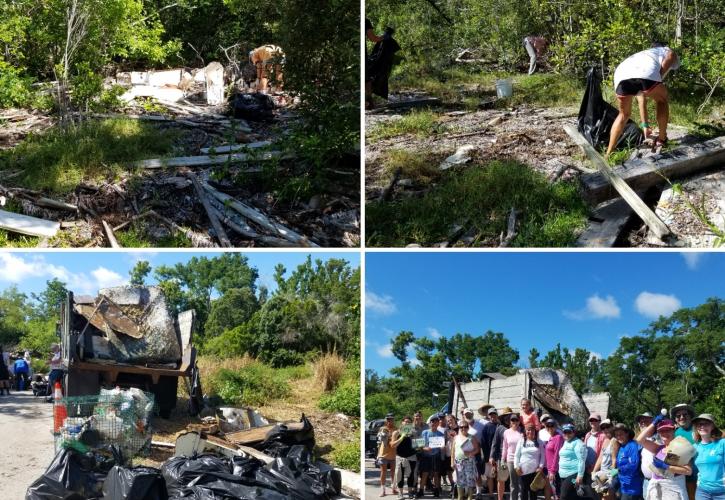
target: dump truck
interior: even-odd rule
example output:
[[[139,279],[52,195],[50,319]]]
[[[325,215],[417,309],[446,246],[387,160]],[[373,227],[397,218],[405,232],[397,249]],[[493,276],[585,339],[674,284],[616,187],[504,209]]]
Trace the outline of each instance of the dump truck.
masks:
[[[578,430],[583,431],[588,429],[588,418],[591,413],[600,413],[603,419],[607,417],[609,409],[609,393],[590,393],[583,395],[578,394],[574,388],[568,375],[564,371],[546,368],[521,369],[513,376],[506,376],[499,373],[485,373],[481,380],[453,385],[448,406],[456,416],[465,406],[476,409],[485,404],[490,404],[499,410],[507,406],[518,412],[522,398],[529,399],[536,410],[552,415],[561,424],[565,422],[573,423]]]
[[[159,414],[163,418],[167,418],[176,405],[179,377],[185,381],[191,397],[193,380],[199,376],[195,371],[196,351],[192,344],[192,338],[195,327],[195,312],[189,309],[177,315],[170,307],[160,287],[124,286],[101,289],[96,297],[78,296],[69,291],[62,304],[58,328],[62,357],[66,370],[63,382],[64,396],[97,395],[101,388],[135,387],[154,394]]]

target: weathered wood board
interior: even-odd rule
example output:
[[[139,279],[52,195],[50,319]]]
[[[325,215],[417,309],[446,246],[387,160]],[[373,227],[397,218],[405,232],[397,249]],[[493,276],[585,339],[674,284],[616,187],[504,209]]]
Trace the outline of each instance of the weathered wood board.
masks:
[[[280,156],[280,152],[266,152],[261,154],[253,155],[242,153],[231,154],[219,156],[193,156],[153,159],[137,161],[132,164],[134,167],[147,169],[166,168],[207,166],[223,164],[230,162],[240,162],[270,160]],[[255,171],[262,171],[260,169]]]
[[[665,177],[671,180],[688,176],[721,165],[725,165],[725,136],[700,143],[679,147],[670,151],[647,157],[628,161],[624,164],[613,168],[613,172],[623,178],[627,184],[636,191],[642,191],[656,185],[665,183]],[[590,203],[598,204],[618,196],[617,192],[602,173],[583,174],[580,179],[584,188],[584,196]]]
[[[588,228],[581,234],[576,243],[576,247],[591,247],[596,248],[613,247],[626,224],[630,221],[634,213],[630,206],[622,198],[617,198],[606,202],[596,208],[589,220]]]
[[[45,237],[51,237],[55,236],[60,228],[60,223],[6,211],[0,209],[0,229],[4,229],[13,232],[32,236]]]

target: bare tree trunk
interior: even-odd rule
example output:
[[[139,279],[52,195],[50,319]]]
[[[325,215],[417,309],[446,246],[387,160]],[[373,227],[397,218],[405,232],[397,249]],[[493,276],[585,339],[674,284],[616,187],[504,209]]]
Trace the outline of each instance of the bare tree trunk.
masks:
[[[73,115],[69,95],[69,83],[70,69],[75,54],[87,32],[87,24],[90,15],[83,0],[70,0],[66,14],[66,40],[62,60],[61,74],[56,76],[59,82],[58,89],[58,106],[61,126],[65,128],[73,124]]]

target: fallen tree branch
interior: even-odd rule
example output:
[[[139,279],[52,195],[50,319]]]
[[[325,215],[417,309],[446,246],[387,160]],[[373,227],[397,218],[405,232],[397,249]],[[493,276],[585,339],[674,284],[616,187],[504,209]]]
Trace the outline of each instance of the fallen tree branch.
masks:
[[[380,200],[386,202],[390,200],[394,192],[395,187],[399,180],[402,173],[402,168],[400,167],[396,169],[396,170],[389,184],[383,191],[381,195]]]
[[[235,153],[222,156],[194,156],[152,159],[137,161],[130,164],[132,167],[148,169],[165,168],[190,167],[198,167],[224,164],[230,162],[240,162],[267,161],[280,158],[287,158],[278,151],[273,151],[253,155],[242,153]],[[261,172],[262,168],[257,167],[246,170],[247,173],[256,173]]]
[[[105,233],[110,244],[112,248],[122,248],[118,242],[115,237],[113,230],[110,226],[105,220],[101,220]]]
[[[155,217],[168,226],[173,231],[182,234],[189,239],[195,248],[212,248],[216,246],[209,237],[184,228],[178,225],[174,222],[158,213],[153,210],[148,210],[148,214]]]
[[[187,172],[186,176],[190,179],[194,186],[196,192],[204,208],[220,242],[223,247],[231,247],[233,246],[212,208],[202,187],[193,172]]]

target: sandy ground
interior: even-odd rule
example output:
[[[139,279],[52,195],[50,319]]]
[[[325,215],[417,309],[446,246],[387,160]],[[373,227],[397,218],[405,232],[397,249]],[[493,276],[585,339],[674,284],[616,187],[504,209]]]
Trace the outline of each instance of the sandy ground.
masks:
[[[10,500],[22,500],[29,485],[42,474],[50,463],[54,455],[54,445],[52,433],[52,423],[53,405],[45,402],[43,398],[35,398],[30,391],[14,392],[9,396],[0,396],[0,428],[2,432],[3,465],[0,469],[0,483],[2,487],[2,498]]]

